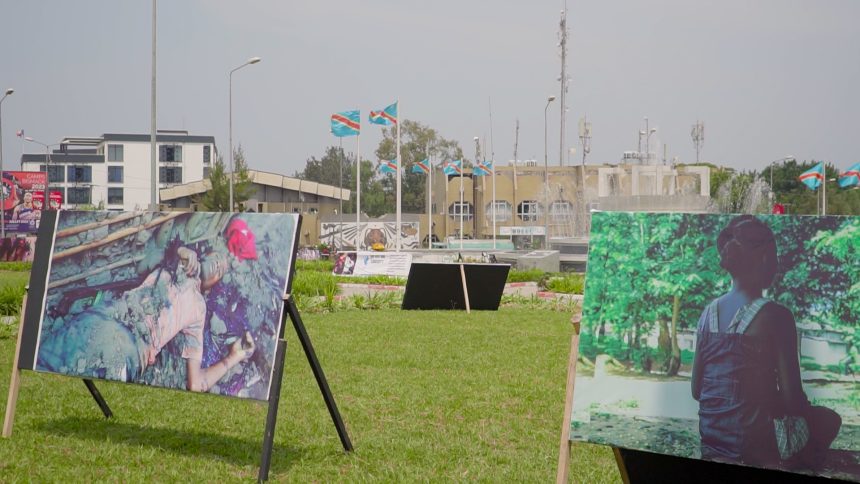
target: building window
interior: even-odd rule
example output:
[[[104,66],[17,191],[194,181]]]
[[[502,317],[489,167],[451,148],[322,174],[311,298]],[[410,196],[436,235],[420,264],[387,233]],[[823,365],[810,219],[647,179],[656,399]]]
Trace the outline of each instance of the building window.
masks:
[[[58,183],[65,182],[65,171],[63,166],[54,165],[50,166],[46,171],[46,165],[40,165],[39,170],[43,172],[47,171],[48,173],[49,183]]]
[[[123,166],[108,166],[108,183],[123,183]]]
[[[124,161],[123,145],[113,144],[108,144],[108,157],[107,161],[112,162],[120,162]]]
[[[159,145],[159,161],[164,162],[182,162],[182,146],[178,145]]]
[[[123,196],[123,188],[115,187],[108,187],[108,204],[113,205],[121,205],[124,203]]]
[[[89,166],[68,166],[67,172],[68,172],[67,178],[69,183],[92,183],[92,168]]]
[[[471,220],[473,212],[471,203],[465,202],[453,202],[449,207],[449,216],[458,219],[460,218],[460,215],[462,212],[464,220]]]
[[[211,147],[208,145],[204,145],[203,148],[203,163],[206,164],[210,163],[211,159]]]
[[[182,167],[159,167],[159,183],[166,183],[175,184],[182,183]]]
[[[511,220],[512,213],[512,207],[509,202],[502,200],[495,200],[495,222],[503,222]],[[485,209],[487,218],[492,222],[493,218],[493,203],[487,204]]]
[[[210,177],[211,168],[209,167],[203,167],[203,178],[205,179]]]
[[[550,215],[551,219],[555,222],[565,222],[571,219],[572,212],[572,208],[571,203],[565,200],[555,201],[550,205]]]
[[[517,214],[519,218],[523,221],[537,221],[541,213],[541,209],[540,205],[537,201],[531,200],[525,200],[518,205]]]
[[[68,196],[67,203],[72,204],[91,204],[91,189],[88,187],[68,187]]]

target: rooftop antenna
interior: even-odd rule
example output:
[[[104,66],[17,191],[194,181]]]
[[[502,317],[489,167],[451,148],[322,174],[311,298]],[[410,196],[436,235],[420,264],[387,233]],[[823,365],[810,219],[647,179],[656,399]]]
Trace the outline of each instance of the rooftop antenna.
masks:
[[[579,120],[579,136],[582,149],[582,165],[586,165],[586,157],[590,152],[591,148],[592,128],[592,123],[587,121],[587,115]]]
[[[697,120],[696,124],[692,126],[691,133],[691,137],[693,141],[696,151],[696,163],[700,163],[700,152],[702,148],[704,141],[704,123]]]
[[[563,166],[564,162],[565,144],[565,124],[567,107],[566,104],[566,93],[568,89],[569,80],[566,70],[566,60],[567,50],[566,48],[569,31],[566,21],[567,13],[566,0],[561,13],[561,18],[559,24],[559,41],[561,64],[561,74],[559,78],[560,84],[560,137],[559,160],[559,166]]]

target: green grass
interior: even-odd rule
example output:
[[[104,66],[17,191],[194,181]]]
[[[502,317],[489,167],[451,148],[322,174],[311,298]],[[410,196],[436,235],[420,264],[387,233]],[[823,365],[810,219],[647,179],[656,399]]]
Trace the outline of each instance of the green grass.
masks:
[[[548,482],[555,479],[571,327],[568,313],[544,310],[504,308],[497,312],[406,312],[397,310],[355,311],[305,315],[305,322],[356,449],[352,454],[344,454],[303,353],[290,327],[287,332],[288,349],[270,479],[300,482],[381,481],[391,482],[434,481]],[[4,481],[247,481],[255,479],[267,407],[259,403],[104,382],[98,385],[117,417],[105,422],[80,380],[24,371],[13,438],[0,440],[0,475]],[[574,482],[619,482],[619,477],[609,448],[578,444],[572,449],[571,474]],[[5,396],[15,341],[0,338],[0,395]]]
[[[11,271],[0,270],[0,316],[4,316],[15,315],[19,313],[24,293],[24,288],[29,282],[29,272]]]

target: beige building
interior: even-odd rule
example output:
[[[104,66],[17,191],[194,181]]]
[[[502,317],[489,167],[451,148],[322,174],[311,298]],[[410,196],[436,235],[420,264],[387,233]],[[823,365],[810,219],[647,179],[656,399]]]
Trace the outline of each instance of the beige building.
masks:
[[[300,244],[311,245],[319,243],[320,225],[320,216],[332,216],[337,214],[340,209],[340,200],[346,201],[350,200],[350,190],[324,184],[276,174],[249,169],[248,172],[254,192],[244,204],[245,209],[263,213],[284,212],[303,214]],[[208,178],[192,182],[161,189],[160,194],[161,207],[168,210],[199,210],[195,200],[212,187]]]
[[[710,170],[704,166],[689,166],[674,168],[668,166],[635,164],[550,167],[547,174],[542,165],[523,165],[497,166],[496,176],[473,176],[467,168],[462,179],[463,201],[461,206],[460,197],[461,178],[457,175],[446,178],[437,169],[439,184],[434,180],[434,233],[439,239],[460,234],[460,214],[463,213],[463,233],[473,238],[491,238],[493,233],[493,186],[495,182],[495,230],[497,236],[524,235],[543,236],[548,230],[550,238],[587,236],[588,224],[587,213],[593,210],[650,211],[659,212],[704,212],[708,210],[710,186],[709,182]],[[426,217],[422,217],[421,228],[427,227]]]
[[[435,169],[433,179],[432,232],[436,240],[459,236],[462,212],[462,233],[471,238],[493,238],[493,186],[495,182],[495,233],[500,239],[515,236],[543,237],[548,231],[550,238],[582,237],[587,235],[589,227],[588,213],[593,210],[647,211],[660,212],[707,212],[710,201],[709,168],[702,166],[677,167],[632,164],[549,167],[546,183],[544,166],[519,164],[497,167],[495,176],[473,176],[468,168],[462,176],[445,177],[439,169]],[[363,248],[370,232],[384,237],[386,247],[393,247],[395,230],[394,213],[374,220],[363,215],[360,233],[355,231],[355,214],[339,214],[340,200],[350,200],[350,190],[265,172],[248,170],[255,191],[244,207],[258,212],[290,212],[303,214],[301,245],[313,245],[321,241],[353,247],[356,239]],[[211,187],[208,179],[161,189],[161,204],[169,209],[196,210],[194,200]],[[413,248],[427,245],[428,222],[426,213],[403,214],[402,247]],[[463,189],[463,203],[459,202],[461,182]]]

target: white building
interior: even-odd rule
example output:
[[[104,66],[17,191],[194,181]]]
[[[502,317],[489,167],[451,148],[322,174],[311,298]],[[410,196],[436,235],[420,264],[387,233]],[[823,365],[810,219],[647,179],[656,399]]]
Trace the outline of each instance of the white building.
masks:
[[[49,156],[44,153],[26,153],[22,155],[21,166],[23,171],[49,171],[49,191],[62,193],[64,203],[62,208],[71,209],[84,204],[102,206],[107,210],[148,210],[151,198],[151,151],[149,134],[133,134],[107,133],[98,138],[65,137]],[[159,130],[156,137],[159,189],[207,178],[217,155],[214,137],[189,135],[187,131],[171,131]]]

